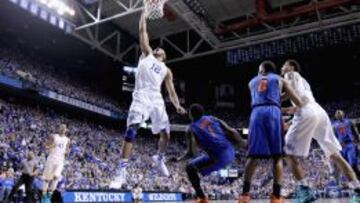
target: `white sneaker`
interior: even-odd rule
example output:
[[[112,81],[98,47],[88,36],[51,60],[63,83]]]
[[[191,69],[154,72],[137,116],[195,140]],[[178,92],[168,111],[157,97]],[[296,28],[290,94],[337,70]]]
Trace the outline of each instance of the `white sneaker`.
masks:
[[[167,177],[171,175],[170,174],[167,167],[164,162],[164,158],[162,158],[158,155],[154,155],[153,157],[152,155],[152,158],[155,164],[158,168],[159,170],[162,174],[162,175]]]

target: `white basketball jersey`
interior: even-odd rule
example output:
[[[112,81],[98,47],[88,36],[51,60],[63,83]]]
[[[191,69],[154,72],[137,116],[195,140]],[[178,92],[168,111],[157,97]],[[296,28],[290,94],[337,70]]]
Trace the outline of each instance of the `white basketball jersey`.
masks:
[[[312,92],[311,87],[307,81],[297,72],[292,72],[285,74],[285,78],[291,85],[297,95],[304,101],[315,102],[315,99]]]
[[[135,79],[135,91],[153,91],[160,92],[161,90],[161,86],[167,73],[167,69],[166,65],[162,62],[158,60],[151,54],[150,54],[144,58],[139,59],[138,70]]]
[[[65,136],[61,136],[58,134],[54,134],[54,147],[50,149],[49,157],[58,159],[62,159],[61,160],[65,158],[66,151],[67,145],[70,139]]]

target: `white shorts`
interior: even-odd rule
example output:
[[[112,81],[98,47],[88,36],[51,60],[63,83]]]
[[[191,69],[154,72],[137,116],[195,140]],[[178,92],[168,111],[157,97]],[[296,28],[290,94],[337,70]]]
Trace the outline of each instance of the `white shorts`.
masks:
[[[170,133],[170,125],[163,98],[160,92],[133,92],[133,100],[129,110],[127,121],[127,127],[134,124],[142,124],[146,122],[150,118],[152,126],[152,134],[159,134],[164,129],[166,133]]]
[[[46,162],[43,175],[43,179],[46,180],[53,180],[56,176],[56,178],[60,178],[64,167],[64,161],[62,161],[58,159],[51,157],[49,157]]]
[[[288,130],[285,139],[285,150],[286,154],[291,155],[303,157],[307,157],[309,154],[312,139],[316,140],[327,157],[328,157],[335,153],[339,152],[342,148],[334,133],[331,122],[326,112],[318,103],[312,102],[303,107],[300,111],[296,113],[292,121],[292,124]]]

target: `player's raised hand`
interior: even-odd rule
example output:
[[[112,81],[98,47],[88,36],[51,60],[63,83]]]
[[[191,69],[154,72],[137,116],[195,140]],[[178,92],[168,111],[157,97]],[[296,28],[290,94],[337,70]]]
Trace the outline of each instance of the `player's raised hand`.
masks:
[[[188,112],[181,106],[177,106],[179,107],[176,107],[176,110],[178,114],[184,115]]]

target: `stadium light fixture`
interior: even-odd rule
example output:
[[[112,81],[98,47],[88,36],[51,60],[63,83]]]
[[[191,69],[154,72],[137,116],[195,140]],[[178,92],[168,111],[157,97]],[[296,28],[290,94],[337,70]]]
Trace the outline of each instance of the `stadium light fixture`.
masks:
[[[74,16],[75,14],[75,10],[73,9],[64,2],[62,1],[64,0],[36,0],[41,3],[47,7],[54,10],[60,15],[69,14],[70,16]]]

